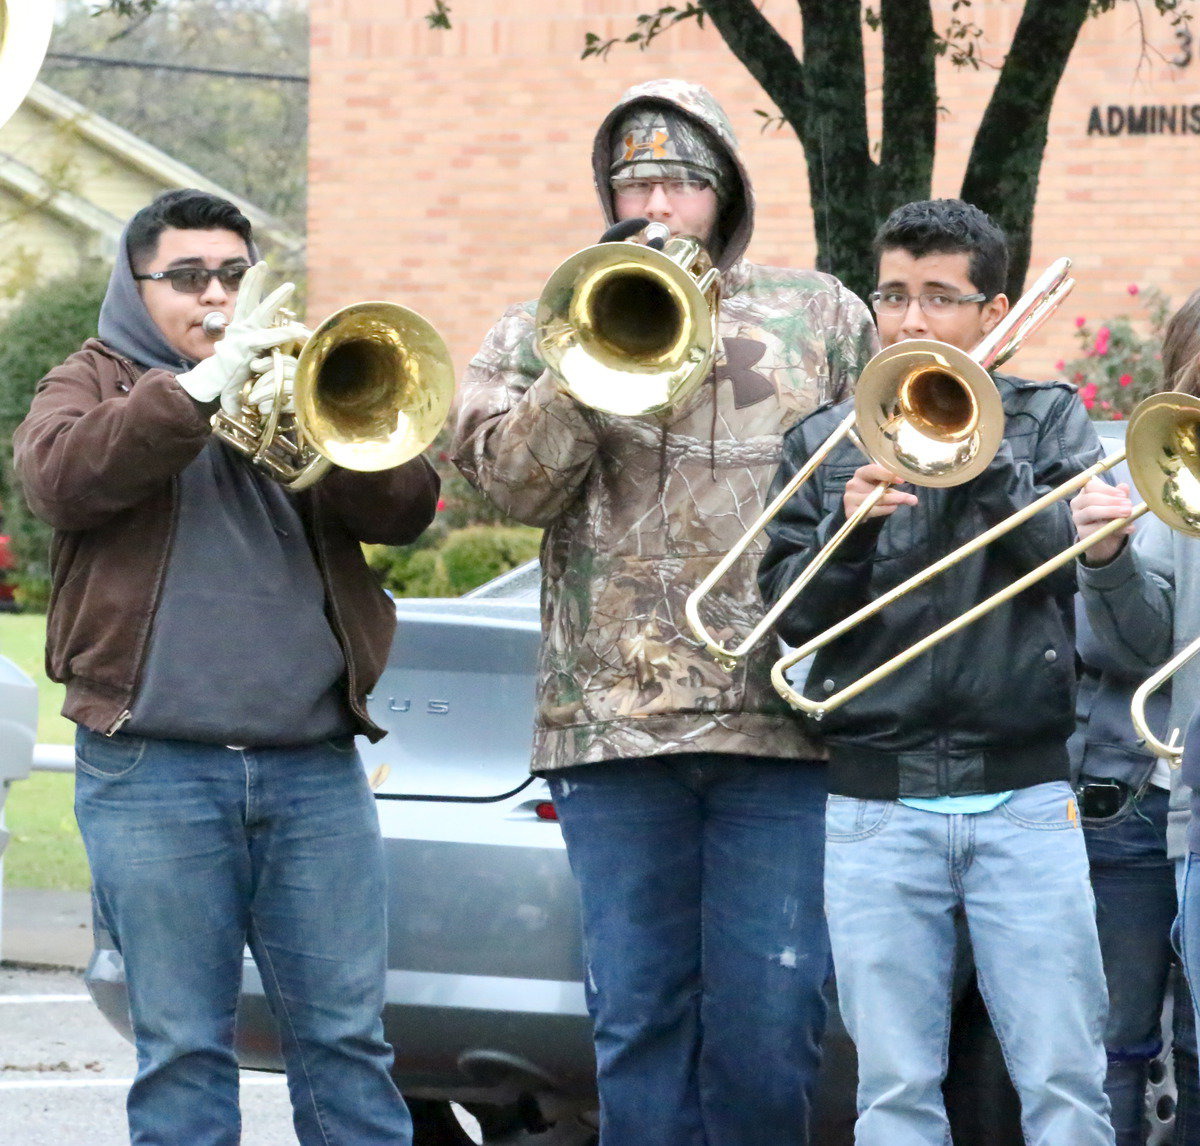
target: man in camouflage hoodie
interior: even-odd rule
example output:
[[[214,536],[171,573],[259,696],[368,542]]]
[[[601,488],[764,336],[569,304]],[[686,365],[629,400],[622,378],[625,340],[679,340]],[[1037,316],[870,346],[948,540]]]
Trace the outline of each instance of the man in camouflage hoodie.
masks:
[[[753,265],[742,258],[753,228],[753,194],[727,119],[707,90],[681,81],[653,81],[631,89],[600,124],[593,151],[595,181],[605,222],[643,217],[703,240],[721,274],[720,353],[708,380],[678,407],[658,417],[619,417],[585,407],[568,394],[536,354],[533,302],[506,311],[469,367],[460,398],[454,459],[467,477],[515,519],[543,527],[543,630],[533,770],[548,777],[583,901],[588,999],[595,1027],[603,1146],[787,1146],[804,1142],[825,1014],[819,994],[830,966],[821,897],[825,780],[821,749],[806,736],[769,684],[774,648],[763,646],[729,674],[695,643],[683,619],[686,596],[756,517],[780,456],[782,433],[819,404],[844,397],[877,345],[871,317],[858,299],[829,275]],[[745,633],[762,613],[754,576],[761,546],[746,553],[710,600],[706,617],[719,637]]]

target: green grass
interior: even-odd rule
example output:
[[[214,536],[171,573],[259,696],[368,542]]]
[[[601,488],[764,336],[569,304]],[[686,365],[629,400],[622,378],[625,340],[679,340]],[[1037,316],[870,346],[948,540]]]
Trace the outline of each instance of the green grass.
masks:
[[[4,855],[4,883],[9,886],[78,890],[86,890],[90,885],[85,855],[72,810],[74,778],[71,774],[37,773],[12,785],[5,809],[5,820],[13,837]],[[64,687],[45,679],[43,661],[45,617],[31,614],[13,615],[0,614],[0,652],[28,673],[39,686],[39,720],[37,738],[39,743],[72,744],[75,725],[60,715]]]

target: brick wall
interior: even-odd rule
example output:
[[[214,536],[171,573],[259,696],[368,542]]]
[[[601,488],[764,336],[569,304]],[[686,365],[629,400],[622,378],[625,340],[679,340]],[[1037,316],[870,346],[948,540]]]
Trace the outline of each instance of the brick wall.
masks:
[[[431,31],[423,19],[431,0],[313,0],[309,220],[310,315],[315,319],[348,302],[373,297],[393,298],[426,314],[446,336],[460,372],[494,320],[509,303],[536,296],[549,272],[566,254],[594,240],[600,225],[588,164],[594,127],[627,85],[656,76],[679,76],[707,83],[732,118],[757,190],[760,214],[749,256],[763,262],[809,266],[815,252],[803,154],[790,129],[762,131],[756,109],[775,110],[714,31],[688,24],[665,35],[646,52],[617,46],[606,61],[578,59],[585,32],[624,35],[647,5],[640,0],[452,0],[453,31]],[[1056,360],[1074,353],[1073,319],[1082,313],[1094,318],[1132,309],[1127,284],[1159,284],[1179,303],[1200,280],[1200,242],[1189,223],[1200,192],[1200,134],[1087,135],[1090,108],[1200,104],[1200,59],[1181,69],[1166,62],[1179,51],[1165,23],[1146,15],[1155,53],[1140,60],[1135,6],[1127,4],[1086,26],[1060,87],[1040,186],[1032,272],[1064,253],[1074,259],[1077,290],[1014,365],[1035,376],[1049,376]],[[956,195],[976,124],[995,80],[996,70],[960,71],[944,65],[940,80],[942,105],[934,194]],[[982,56],[998,65],[1020,12],[1019,3],[976,0],[974,11],[986,30]],[[799,23],[792,0],[766,0],[765,12],[798,45]],[[878,103],[878,52],[870,48],[872,101]]]

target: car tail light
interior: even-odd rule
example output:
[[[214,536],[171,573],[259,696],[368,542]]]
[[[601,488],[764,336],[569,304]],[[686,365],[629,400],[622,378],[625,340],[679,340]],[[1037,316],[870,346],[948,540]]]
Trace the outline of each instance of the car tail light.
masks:
[[[558,817],[556,809],[554,805],[551,801],[541,801],[534,806],[535,814],[539,819],[557,821]]]

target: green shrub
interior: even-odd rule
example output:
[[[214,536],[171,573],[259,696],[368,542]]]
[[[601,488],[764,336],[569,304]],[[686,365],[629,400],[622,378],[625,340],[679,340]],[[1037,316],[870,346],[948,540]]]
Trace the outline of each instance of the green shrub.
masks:
[[[459,596],[537,556],[540,545],[540,530],[524,526],[496,526],[478,525],[446,531],[435,525],[413,547],[363,546],[369,566],[376,571],[385,587],[397,597],[424,597]]]
[[[50,586],[48,555],[51,530],[29,512],[12,469],[12,435],[26,413],[39,379],[80,347],[87,338],[95,336],[99,311],[107,281],[107,270],[95,266],[82,273],[47,283],[30,291],[0,326],[0,500],[17,567],[13,578],[19,603],[30,609],[44,609]]]
[[[537,556],[540,548],[540,531],[527,526],[471,526],[450,532],[440,549],[440,555],[453,595],[461,595]]]

